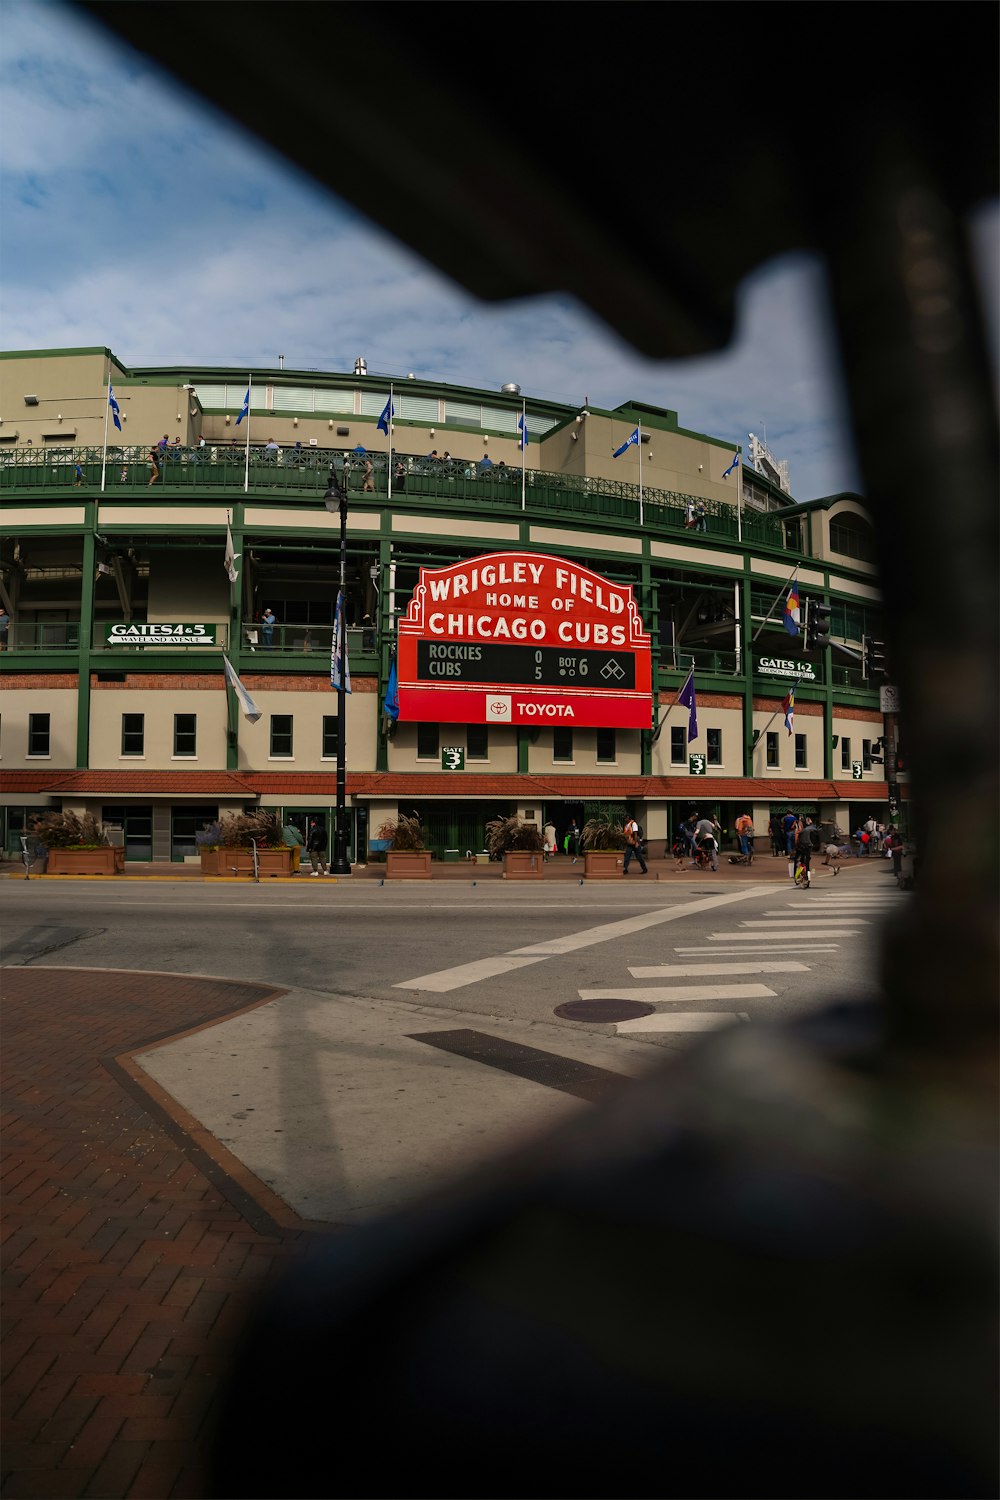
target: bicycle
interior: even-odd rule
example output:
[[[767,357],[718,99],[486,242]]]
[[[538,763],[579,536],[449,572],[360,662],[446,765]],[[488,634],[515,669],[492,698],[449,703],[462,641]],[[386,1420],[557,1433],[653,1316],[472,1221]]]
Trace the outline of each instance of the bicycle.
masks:
[[[796,857],[794,872],[794,883],[797,887],[806,888],[810,888],[811,884],[811,873],[809,865],[802,864],[800,860]]]

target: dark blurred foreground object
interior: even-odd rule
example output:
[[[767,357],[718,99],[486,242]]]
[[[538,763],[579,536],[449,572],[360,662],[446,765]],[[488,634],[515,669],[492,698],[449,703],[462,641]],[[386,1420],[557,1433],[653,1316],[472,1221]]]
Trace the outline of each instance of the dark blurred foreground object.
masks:
[[[721,348],[730,337],[738,283],[774,255],[809,248],[822,256],[866,496],[876,526],[893,676],[901,694],[922,875],[905,917],[884,944],[882,1001],[873,1015],[845,1008],[795,1028],[747,1028],[715,1038],[532,1151],[421,1207],[325,1245],[268,1299],[248,1340],[217,1439],[218,1496],[996,1495],[996,1204],[998,446],[995,396],[968,252],[967,215],[997,197],[997,6],[809,6],[809,44],[791,7],[664,7],[672,63],[666,91],[636,32],[652,11],[533,6],[527,29],[511,9],[481,4],[475,15],[511,39],[506,75],[473,67],[466,26],[428,25],[426,7],[391,5],[198,6],[198,48],[163,50],[163,34],[184,34],[189,6],[90,4],[84,8],[481,296],[495,299],[567,289],[646,355],[677,358]],[[295,68],[274,68],[274,45],[295,39]],[[370,66],[334,67],[339,58],[378,59],[379,91]]]

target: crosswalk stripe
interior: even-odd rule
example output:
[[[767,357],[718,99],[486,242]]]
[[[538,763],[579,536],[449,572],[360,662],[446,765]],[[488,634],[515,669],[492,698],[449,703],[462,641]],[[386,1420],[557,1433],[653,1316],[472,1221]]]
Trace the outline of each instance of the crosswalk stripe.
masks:
[[[831,943],[827,944],[816,943],[802,944],[782,944],[770,944],[765,951],[769,953],[806,953],[811,955],[837,952],[839,945]],[[685,956],[710,955],[719,954],[720,950],[709,947],[675,946],[674,953]],[[725,950],[727,957],[743,954],[758,954],[763,950],[759,947],[750,947],[746,948],[732,948]]]
[[[502,956],[485,959],[418,977],[395,985],[401,989],[424,990],[441,993],[487,978],[512,971],[539,962],[541,958]]]
[[[858,935],[854,930],[831,929],[825,926],[808,928],[782,929],[766,932],[753,933],[745,931],[739,931],[728,933],[713,933],[709,935],[709,942],[766,942],[773,938],[791,938],[803,936],[844,938]]]
[[[808,972],[808,965],[793,961],[773,961],[766,960],[758,962],[718,963],[700,964],[667,964],[628,967],[632,977],[649,979],[661,978],[696,977],[729,974]]]
[[[772,929],[785,924],[790,919],[786,916],[777,914],[772,918],[750,919],[742,921],[739,925],[741,929],[750,928]],[[833,926],[868,925],[862,917],[839,916],[820,916],[825,926]],[[796,927],[816,921],[816,914],[810,912],[808,916],[804,915],[795,923]]]
[[[617,1023],[617,1034],[666,1033],[695,1033],[719,1029],[750,1019],[744,1014],[713,1012],[664,1012]]]
[[[683,1001],[735,1000],[773,997],[775,992],[763,984],[739,984],[656,986],[635,986],[623,985],[615,988],[583,989],[577,990],[581,1000],[629,1000],[650,1004]]]

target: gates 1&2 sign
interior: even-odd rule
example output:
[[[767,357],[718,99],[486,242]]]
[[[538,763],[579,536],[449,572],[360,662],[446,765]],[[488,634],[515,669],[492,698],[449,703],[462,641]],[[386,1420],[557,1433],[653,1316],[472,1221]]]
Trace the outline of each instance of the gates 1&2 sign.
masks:
[[[505,552],[478,557],[442,568],[424,568],[398,632],[397,665],[400,720],[525,725],[560,722],[585,726],[651,728],[651,639],[643,629],[630,586],[614,584],[578,563],[535,553]]]

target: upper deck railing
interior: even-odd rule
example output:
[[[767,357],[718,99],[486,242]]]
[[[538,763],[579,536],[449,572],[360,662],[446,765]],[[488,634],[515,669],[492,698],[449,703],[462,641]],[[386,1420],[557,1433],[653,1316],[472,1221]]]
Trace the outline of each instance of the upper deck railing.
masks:
[[[401,503],[452,502],[473,508],[490,507],[518,512],[522,505],[522,471],[519,467],[452,460],[447,462],[393,452],[391,482],[389,460],[386,454],[369,454],[373,473],[366,479],[364,454],[344,457],[343,450],[309,448],[269,450],[251,445],[248,464],[244,446],[207,443],[195,448],[167,447],[155,476],[145,447],[109,447],[105,465],[102,448],[61,446],[58,450],[13,449],[0,454],[0,491],[61,491],[69,486],[89,495],[99,492],[104,468],[104,493],[109,499],[149,488],[155,496],[170,491],[209,498],[220,491],[233,500],[243,493],[274,498],[276,490],[293,497],[324,495],[332,469],[351,495],[386,500],[390,494]],[[744,510],[740,519],[732,505],[705,499],[704,527],[694,531],[687,526],[689,508],[702,497],[643,486],[620,482],[526,468],[523,489],[524,509],[534,513],[640,526],[640,509],[643,528],[731,542],[741,535],[748,544],[796,554],[802,550],[799,520],[784,521],[779,514]]]

